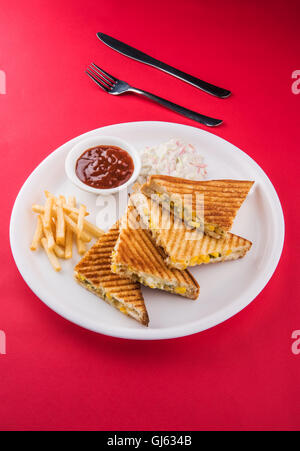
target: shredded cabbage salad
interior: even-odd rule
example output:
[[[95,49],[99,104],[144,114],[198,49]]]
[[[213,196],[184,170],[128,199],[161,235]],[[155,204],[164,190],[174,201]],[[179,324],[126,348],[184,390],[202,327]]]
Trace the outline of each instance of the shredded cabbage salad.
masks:
[[[144,149],[141,156],[142,162],[142,166],[140,175],[138,179],[139,183],[144,183],[149,175],[157,174],[166,175],[193,180],[203,180],[207,174],[206,169],[207,165],[203,163],[203,159],[198,150],[192,144],[188,144],[178,139],[170,139],[169,141],[152,147],[148,146]]]

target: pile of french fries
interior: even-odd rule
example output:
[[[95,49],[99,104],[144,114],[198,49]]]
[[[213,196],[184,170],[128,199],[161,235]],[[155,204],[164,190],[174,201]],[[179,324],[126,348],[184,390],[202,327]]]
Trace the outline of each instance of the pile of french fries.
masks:
[[[73,248],[73,239],[76,243],[78,254],[83,255],[87,250],[87,245],[92,239],[92,237],[99,238],[104,232],[84,218],[89,214],[85,205],[81,205],[77,209],[77,202],[74,196],[69,196],[67,201],[63,195],[56,197],[49,192],[45,191],[46,200],[44,206],[36,204],[32,205],[32,211],[38,214],[37,219],[37,223],[33,239],[30,248],[32,251],[36,251],[40,245],[45,251],[51,264],[55,271],[61,271],[61,266],[58,259],[68,259],[72,258]]]

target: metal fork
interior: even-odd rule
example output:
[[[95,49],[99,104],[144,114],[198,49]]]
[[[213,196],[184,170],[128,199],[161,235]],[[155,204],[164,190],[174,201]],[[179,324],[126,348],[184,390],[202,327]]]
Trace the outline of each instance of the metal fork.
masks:
[[[217,126],[221,124],[222,120],[212,118],[195,112],[178,105],[172,102],[155,95],[143,90],[131,86],[124,81],[118,79],[105,71],[95,64],[93,62],[86,70],[87,75],[100,87],[106,92],[113,95],[119,95],[129,91],[146,97],[180,114],[207,126]]]

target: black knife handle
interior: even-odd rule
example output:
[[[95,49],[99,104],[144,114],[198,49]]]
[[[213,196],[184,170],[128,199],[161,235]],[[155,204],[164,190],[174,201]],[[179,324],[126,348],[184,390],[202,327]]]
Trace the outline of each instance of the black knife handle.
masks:
[[[163,71],[172,75],[184,81],[185,81],[209,94],[210,94],[219,98],[226,98],[230,96],[231,92],[228,90],[216,86],[184,72],[166,64],[157,60],[153,59],[152,64],[148,63],[154,67],[156,67]]]
[[[161,70],[182,80],[206,92],[219,98],[224,98],[228,97],[231,93],[230,91],[216,86],[212,84],[206,82],[175,68],[152,57],[143,52],[128,45],[118,40],[103,33],[97,33],[98,38],[107,45],[122,54],[138,61],[154,67]]]
[[[149,92],[132,87],[130,87],[129,91],[145,96],[149,99],[154,101],[165,107],[174,111],[182,115],[198,122],[207,126],[216,126],[221,124],[222,120],[212,118],[198,113],[176,104],[172,102],[150,93]]]

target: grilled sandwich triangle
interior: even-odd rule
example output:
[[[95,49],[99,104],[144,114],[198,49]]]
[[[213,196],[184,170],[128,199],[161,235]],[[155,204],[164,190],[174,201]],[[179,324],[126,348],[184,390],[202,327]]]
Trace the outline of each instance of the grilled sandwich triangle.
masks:
[[[123,313],[137,320],[142,324],[147,326],[149,322],[148,315],[139,283],[118,274],[114,274],[111,270],[111,255],[115,245],[119,236],[119,229],[117,224],[100,238],[85,255],[75,268],[74,273],[75,279],[84,287]]]
[[[134,205],[146,228],[150,231],[155,244],[163,249],[165,257],[165,262],[169,267],[183,270],[189,266],[233,260],[243,257],[250,249],[252,245],[250,241],[228,232],[224,238],[216,239],[200,232],[196,229],[191,229],[186,227],[182,220],[176,217],[157,203],[152,201],[141,193],[136,191],[130,198],[132,204]]]
[[[246,198],[248,193],[254,182],[250,181],[228,180],[192,181],[169,176],[155,175],[151,175],[148,180],[141,188],[141,192],[149,197],[155,195],[166,209],[172,211],[175,216],[185,220],[186,224],[194,228],[202,228],[205,234],[217,239],[225,237],[226,233],[231,230],[237,212]]]
[[[156,246],[151,235],[137,220],[136,211],[133,206],[129,206],[126,213],[122,219],[120,229],[120,234],[113,253],[112,260],[112,271],[125,277],[129,277],[151,288],[157,288],[192,299],[197,299],[199,292],[199,286],[197,282],[188,270],[181,271],[177,269],[169,268],[165,261],[166,257],[162,249]]]

